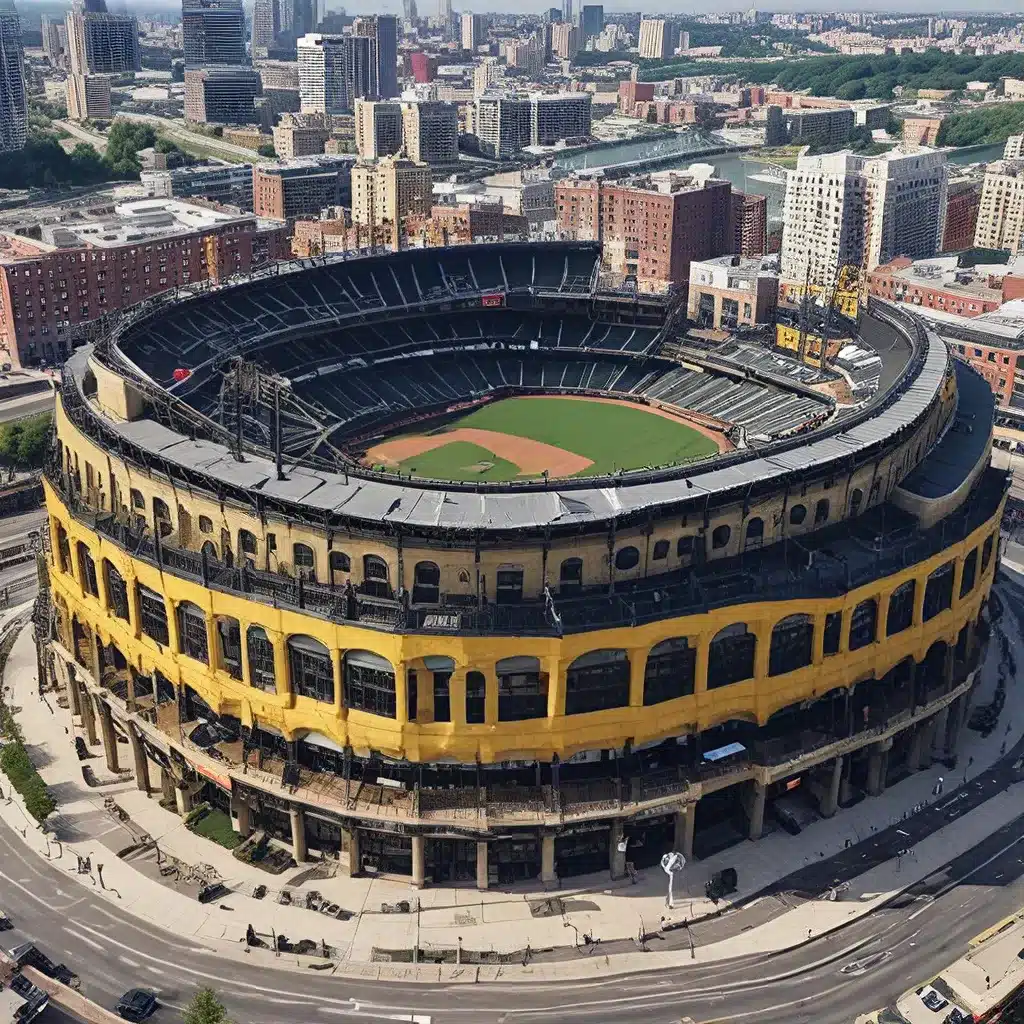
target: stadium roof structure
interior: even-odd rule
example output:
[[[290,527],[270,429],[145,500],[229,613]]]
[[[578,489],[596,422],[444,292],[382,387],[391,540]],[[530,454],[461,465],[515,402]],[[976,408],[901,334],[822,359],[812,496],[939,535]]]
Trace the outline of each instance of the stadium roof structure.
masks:
[[[160,347],[182,323],[200,332],[181,348],[203,358],[194,365],[211,367],[232,352],[339,324],[345,317],[357,323],[396,312],[379,291],[375,296],[355,284],[375,268],[394,279],[396,294],[406,300],[399,271],[424,260],[441,260],[440,286],[428,292],[421,287],[414,306],[425,311],[464,297],[476,302],[500,289],[509,304],[517,294],[561,309],[569,298],[596,304],[597,246],[584,243],[511,243],[394,254],[358,260],[325,261],[174,304],[160,304],[118,326],[96,349],[96,356],[142,389],[154,416],[125,422],[104,416],[85,402],[83,389],[92,349],[79,350],[69,361],[65,378],[65,406],[73,417],[89,415],[110,442],[172,475],[213,480],[223,492],[291,509],[292,514],[434,531],[480,531],[553,530],[635,519],[668,511],[706,511],[709,504],[765,490],[872,457],[921,420],[940,392],[952,366],[946,344],[899,307],[873,301],[869,322],[873,331],[901,344],[908,357],[869,404],[819,427],[752,448],[737,450],[697,463],[597,477],[481,484],[407,479],[357,466],[285,465],[279,474],[274,451],[234,443],[232,433],[189,406],[190,387],[201,387],[203,374],[174,385],[166,363],[158,373],[141,355],[144,338]],[[261,324],[251,315],[253,299],[274,294],[281,308]],[[348,283],[324,293],[325,274]],[[291,308],[279,298],[286,286],[294,299]],[[739,366],[738,377],[756,372]]]

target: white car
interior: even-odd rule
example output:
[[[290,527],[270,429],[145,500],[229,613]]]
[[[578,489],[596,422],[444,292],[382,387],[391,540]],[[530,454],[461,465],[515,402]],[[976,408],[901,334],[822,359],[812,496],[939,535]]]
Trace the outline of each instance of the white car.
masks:
[[[932,986],[928,985],[920,989],[917,993],[924,1005],[930,1010],[937,1012],[944,1009],[949,1005],[948,1000],[944,997]]]

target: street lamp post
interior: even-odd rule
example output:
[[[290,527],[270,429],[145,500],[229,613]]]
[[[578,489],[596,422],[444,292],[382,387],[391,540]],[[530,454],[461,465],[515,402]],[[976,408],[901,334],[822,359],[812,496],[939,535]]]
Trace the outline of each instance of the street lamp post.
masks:
[[[674,891],[674,876],[682,871],[686,863],[685,857],[677,851],[672,851],[663,855],[661,865],[668,877],[668,888],[666,904],[669,909],[673,909]]]

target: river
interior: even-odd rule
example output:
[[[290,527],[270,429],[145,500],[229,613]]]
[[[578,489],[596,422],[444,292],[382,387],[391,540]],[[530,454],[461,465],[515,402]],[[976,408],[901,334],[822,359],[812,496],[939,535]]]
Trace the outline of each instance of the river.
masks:
[[[560,156],[555,159],[555,166],[574,170],[621,164],[678,154],[679,163],[661,165],[682,167],[692,162],[706,162],[714,165],[719,176],[728,179],[738,191],[767,196],[769,222],[781,223],[785,187],[784,178],[774,182],[753,179],[751,175],[759,175],[772,168],[758,161],[725,154],[702,155],[707,149],[720,144],[714,137],[697,129],[686,132],[666,133],[656,138],[647,138]],[[1001,157],[1004,146],[1000,144],[960,149],[948,153],[948,163],[963,165],[980,162],[989,162]]]

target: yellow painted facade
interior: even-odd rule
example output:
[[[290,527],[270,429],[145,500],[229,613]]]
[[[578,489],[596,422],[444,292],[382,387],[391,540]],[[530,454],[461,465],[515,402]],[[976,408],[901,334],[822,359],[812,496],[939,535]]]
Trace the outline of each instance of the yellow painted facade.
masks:
[[[932,643],[940,639],[953,646],[962,627],[976,621],[994,575],[1000,506],[991,520],[935,557],[836,598],[739,604],[648,624],[553,637],[403,635],[323,619],[214,590],[142,562],[74,518],[55,490],[46,484],[46,503],[50,515],[51,551],[58,551],[58,526],[66,531],[72,554],[70,573],[51,563],[51,582],[55,605],[67,618],[66,631],[72,617],[120,650],[132,667],[147,675],[157,670],[173,682],[189,685],[218,712],[277,727],[289,740],[315,730],[362,755],[372,750],[414,761],[449,759],[465,763],[565,757],[582,750],[619,748],[707,728],[734,718],[763,724],[777,710],[884,673],[908,657],[921,662]],[[198,605],[206,613],[208,648],[215,662],[218,648],[214,619],[224,615],[238,620],[244,637],[248,624],[261,624],[274,644],[277,693],[269,694],[247,685],[248,664],[242,681],[179,653],[175,609],[184,600]],[[566,669],[580,654],[610,648],[627,650],[631,668],[629,707],[570,716],[564,714]],[[387,659],[395,669],[397,717],[392,720],[343,707],[342,656],[348,650],[367,650]],[[499,723],[495,662],[503,657],[535,655],[547,677],[548,714],[545,719]],[[643,707],[644,668],[649,649],[661,640],[685,636],[697,651],[694,695]],[[299,634],[319,639],[332,653],[335,684],[333,705],[296,695],[289,690],[286,639]],[[720,628],[743,621],[756,636],[755,678],[712,690],[707,689],[708,644]],[[815,626],[812,665],[773,678],[767,674],[770,639],[774,624],[796,612],[812,615]],[[406,720],[406,672],[424,668],[423,659],[434,654],[452,658],[457,666],[451,680],[452,722],[432,723],[429,687],[420,684],[416,722]],[[170,643],[165,648],[141,632],[135,582],[165,595]],[[952,606],[923,623],[925,586],[929,573],[952,560],[955,565]],[[887,599],[899,585],[912,577],[917,583],[913,626],[886,639]],[[852,653],[848,649],[850,616],[859,602],[872,597],[878,600],[877,641]],[[108,607],[102,560],[108,559],[127,582],[132,607],[130,623],[118,619]],[[485,725],[465,723],[465,679],[470,670],[483,672],[487,683]],[[99,598],[84,592],[76,555],[78,543],[85,544],[97,568]],[[836,655],[823,655],[824,616],[835,611],[844,614],[840,648]],[[978,574],[971,592],[959,597],[963,559],[977,548]],[[991,556],[982,570],[982,548],[991,537]]]

